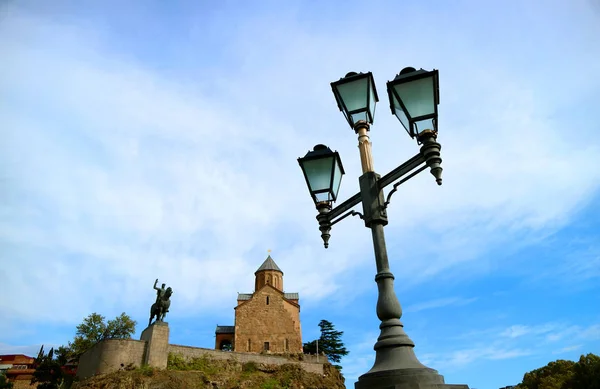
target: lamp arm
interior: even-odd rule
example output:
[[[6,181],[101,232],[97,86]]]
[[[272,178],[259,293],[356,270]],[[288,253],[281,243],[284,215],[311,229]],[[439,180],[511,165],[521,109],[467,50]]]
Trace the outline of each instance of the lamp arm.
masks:
[[[329,220],[331,221],[336,218],[340,216],[345,212],[349,210],[360,203],[362,200],[360,192],[354,195],[342,203],[338,205],[330,211],[327,215]]]
[[[387,208],[390,203],[391,198],[394,193],[396,192],[398,187],[402,184],[418,174],[427,168],[427,164],[419,168],[411,173],[406,177],[402,179],[398,182],[394,184],[393,188],[388,194],[386,200],[384,204],[384,209],[388,209]]]
[[[421,152],[410,159],[383,176],[378,180],[378,186],[380,190],[391,184],[416,168],[427,161]]]
[[[362,213],[352,210],[350,211],[336,219],[331,221],[331,226],[335,225],[337,223],[345,218],[349,216],[359,216],[359,218],[364,220],[364,216]]]
[[[409,173],[420,165],[424,163],[425,159],[421,153],[419,153],[384,176],[379,179],[378,182],[379,189],[381,190],[387,185],[392,184],[403,176]],[[361,192],[359,192],[354,195],[342,203],[341,203],[327,213],[327,217],[330,222],[339,217],[344,213],[352,208],[362,202]],[[404,180],[403,182],[414,176],[414,174]]]

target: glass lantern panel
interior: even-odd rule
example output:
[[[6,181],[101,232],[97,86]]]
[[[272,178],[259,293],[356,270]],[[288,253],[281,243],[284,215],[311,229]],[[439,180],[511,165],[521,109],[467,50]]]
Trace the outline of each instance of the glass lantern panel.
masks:
[[[408,118],[404,112],[398,104],[395,98],[394,99],[394,109],[395,115],[402,124],[406,130],[410,135],[410,124]]]
[[[363,120],[369,122],[368,116],[366,111],[361,111],[363,112],[354,113],[350,115],[353,123],[357,123],[359,120]]]
[[[336,159],[335,167],[334,165],[334,171],[332,187],[332,193],[335,199],[337,197],[340,186],[343,173]]]
[[[371,120],[370,122],[374,121],[375,108],[376,104],[376,96],[374,88],[374,84],[370,84],[369,104],[369,111],[371,115]]]
[[[338,91],[341,98],[344,103],[346,108],[349,112],[352,111],[367,108],[367,94],[368,80],[367,77],[353,81],[341,84],[337,86]]]
[[[332,200],[330,192],[323,192],[315,194],[316,202],[319,202],[332,201]]]
[[[433,83],[435,78],[431,77],[428,77],[396,85],[395,84],[394,88],[399,97],[402,101],[407,110],[409,115],[414,118],[415,117],[432,114],[435,112],[435,103]]]
[[[430,119],[426,119],[418,121],[414,123],[415,127],[416,135],[420,134],[422,131],[427,130],[435,130],[433,123],[433,119],[429,118]]]
[[[303,162],[303,166],[310,188],[311,193],[323,190],[331,190],[330,183],[331,185],[331,180],[334,156],[329,156],[324,158],[308,160]]]

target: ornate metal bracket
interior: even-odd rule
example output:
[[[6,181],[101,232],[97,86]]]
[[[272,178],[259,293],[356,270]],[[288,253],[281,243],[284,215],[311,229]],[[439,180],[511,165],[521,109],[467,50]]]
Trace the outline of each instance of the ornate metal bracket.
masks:
[[[331,225],[333,226],[334,225],[345,218],[349,216],[358,216],[359,218],[364,220],[364,215],[359,212],[352,210],[351,210],[334,221],[331,221]]]
[[[429,130],[424,130],[419,139],[422,146],[419,153],[384,176],[380,177],[373,172],[368,172],[360,177],[361,191],[332,209],[331,203],[327,202],[317,203],[318,213],[317,218],[325,248],[328,248],[328,243],[330,236],[331,227],[335,224],[349,216],[358,216],[365,221],[365,225],[369,227],[372,221],[377,221],[387,225],[386,211],[392,196],[400,185],[429,167],[438,184],[441,185],[441,162],[440,153],[441,145],[436,141],[437,133]],[[383,189],[393,183],[393,188],[383,202]],[[362,202],[363,204],[363,214],[351,209]]]
[[[400,180],[400,181],[393,185],[393,189],[388,193],[386,200],[384,204],[384,209],[388,209],[387,208],[390,203],[391,198],[394,193],[396,192],[398,187],[402,184],[418,174],[427,168],[427,166],[423,166],[418,169],[410,174],[406,177]]]

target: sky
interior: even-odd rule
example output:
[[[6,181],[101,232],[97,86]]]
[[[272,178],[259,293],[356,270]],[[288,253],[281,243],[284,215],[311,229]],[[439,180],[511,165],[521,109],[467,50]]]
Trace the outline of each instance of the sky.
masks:
[[[0,301],[0,353],[36,353],[40,345],[57,346],[72,340],[77,325],[93,311],[112,319],[124,311],[137,321],[136,339],[145,327],[156,278],[175,289],[168,319],[171,343],[213,348],[215,325],[232,325],[237,293],[253,292],[254,272],[270,253],[284,273],[285,292],[300,292],[303,341],[319,337],[318,321],[326,318],[340,330],[349,353],[342,361],[347,388],[372,367],[377,336],[375,262],[370,233],[359,218],[348,218],[333,227],[328,250],[323,248],[314,207],[296,159],[321,142],[340,153],[346,173],[338,196],[342,201],[357,192],[361,170],[356,137],[339,111],[329,85],[351,71],[373,72],[380,99],[371,132],[375,170],[383,175],[419,152],[418,147],[390,112],[384,84],[406,66],[440,70],[439,140],[442,145],[443,187],[426,171],[400,186],[388,209],[387,246],[406,331],[415,343],[416,356],[451,382],[479,389],[493,389],[521,382],[524,373],[558,359],[577,359],[583,353],[600,353],[600,148],[596,116],[600,93],[600,3],[596,0],[464,1],[228,1],[4,1],[0,2],[0,279],[4,297]]]

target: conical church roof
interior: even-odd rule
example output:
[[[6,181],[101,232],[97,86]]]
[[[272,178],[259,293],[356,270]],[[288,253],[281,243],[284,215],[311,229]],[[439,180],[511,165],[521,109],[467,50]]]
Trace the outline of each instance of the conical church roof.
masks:
[[[255,274],[262,271],[270,270],[274,270],[283,273],[271,257],[270,254],[265,261],[263,263],[257,270]]]

